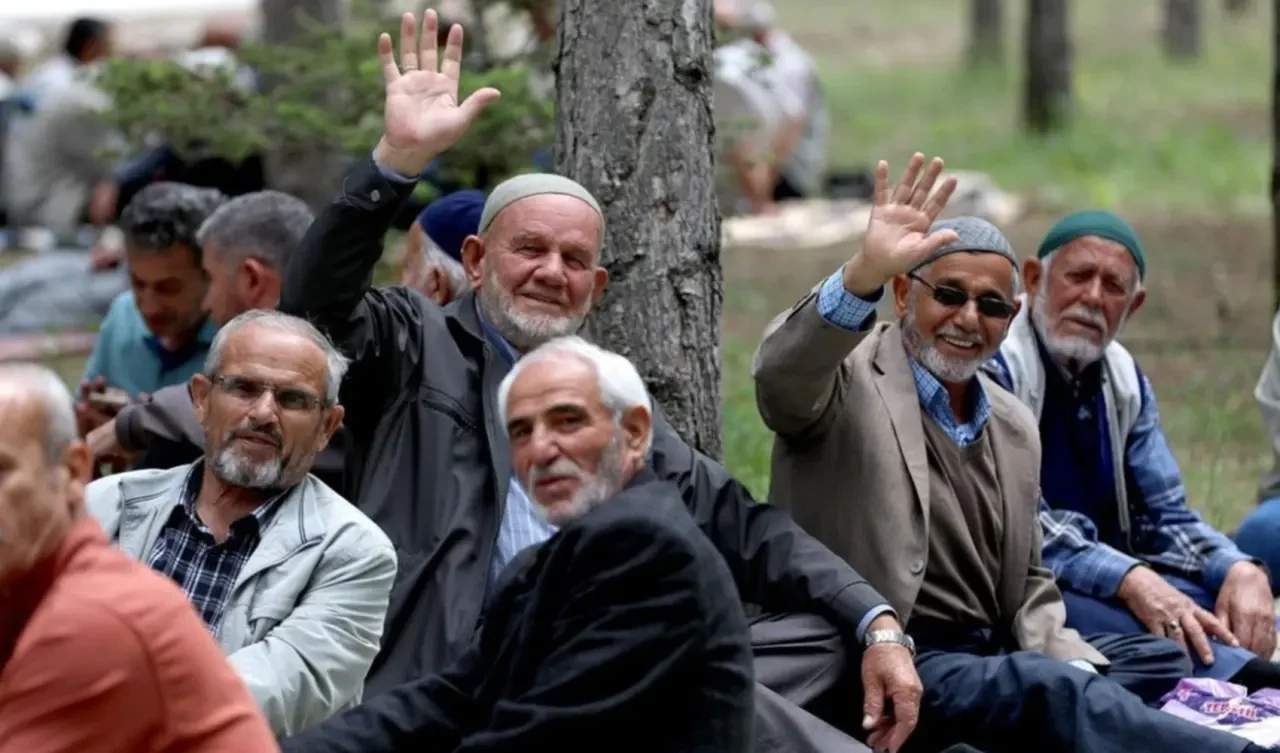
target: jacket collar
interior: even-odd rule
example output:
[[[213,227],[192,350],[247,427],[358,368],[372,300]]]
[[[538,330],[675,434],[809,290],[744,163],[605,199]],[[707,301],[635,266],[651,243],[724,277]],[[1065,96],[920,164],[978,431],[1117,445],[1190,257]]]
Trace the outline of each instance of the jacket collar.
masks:
[[[120,476],[120,519],[117,537],[119,548],[137,559],[144,559],[177,506],[182,504],[184,485],[192,465],[188,464],[160,473],[127,473]],[[319,482],[308,474],[302,482],[288,491],[279,499],[277,508],[261,531],[258,545],[238,577],[237,587],[255,575],[278,566],[298,551],[322,541],[328,533],[321,507]]]

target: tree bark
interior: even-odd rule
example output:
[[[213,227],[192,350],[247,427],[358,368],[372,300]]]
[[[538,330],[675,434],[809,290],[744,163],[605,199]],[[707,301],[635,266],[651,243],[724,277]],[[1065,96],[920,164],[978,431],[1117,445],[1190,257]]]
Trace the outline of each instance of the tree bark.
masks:
[[[277,149],[269,152],[265,157],[267,181],[272,188],[297,196],[317,211],[329,202],[334,187],[339,183],[343,167],[342,155],[330,149],[310,149],[303,151],[288,149]],[[340,0],[260,0],[263,19],[263,42],[272,45],[289,43],[299,35],[303,28],[302,19],[306,18],[329,25],[340,26],[346,22],[346,4]],[[271,81],[263,81],[264,89],[270,90]]]
[[[716,203],[712,111],[712,13],[710,0],[638,0],[624,3],[595,0],[563,0],[554,66],[557,76],[556,170],[586,185],[602,206],[608,229],[602,264],[610,271],[608,290],[589,318],[588,331],[595,341],[631,359],[644,378],[652,395],[684,439],[710,457],[720,457],[720,332],[723,290],[719,256],[720,220]]]
[[[1070,118],[1072,98],[1071,84],[1072,72],[1072,50],[1069,33],[1068,0],[1029,0],[1025,39],[1027,61],[1025,76],[1023,116],[1025,126],[1035,133],[1046,133],[1062,128]]]
[[[1162,38],[1164,51],[1167,56],[1177,59],[1191,59],[1199,56],[1201,48],[1201,0],[1165,0]]]
[[[1003,14],[1003,0],[971,0],[971,28],[968,61],[971,66],[998,65],[1004,63]]]
[[[1271,189],[1273,209],[1273,304],[1276,310],[1280,311],[1280,0],[1273,0],[1272,22],[1273,26],[1273,117],[1272,121],[1273,133],[1273,161],[1271,181]]]

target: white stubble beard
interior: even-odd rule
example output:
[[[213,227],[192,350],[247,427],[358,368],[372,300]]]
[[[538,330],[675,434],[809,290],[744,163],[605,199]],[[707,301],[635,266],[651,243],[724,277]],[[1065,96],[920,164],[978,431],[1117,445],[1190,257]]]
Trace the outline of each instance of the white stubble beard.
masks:
[[[977,339],[981,350],[980,354],[972,359],[963,359],[944,355],[936,347],[933,340],[926,342],[924,336],[916,327],[915,299],[908,300],[908,308],[902,324],[905,343],[924,367],[941,381],[956,384],[963,383],[973,378],[990,355],[985,352],[986,344],[983,337],[976,333],[965,333],[949,325],[940,329],[935,335],[944,335]]]
[[[623,472],[622,463],[622,443],[619,431],[613,437],[602,454],[595,474],[588,474],[571,461],[563,458],[544,468],[533,468],[530,472],[526,491],[532,496],[540,475],[560,475],[571,470],[582,480],[582,484],[570,501],[551,507],[544,506],[534,499],[532,507],[539,518],[556,527],[561,527],[583,516],[618,493],[620,489]]]
[[[580,330],[590,309],[592,298],[590,292],[581,310],[567,316],[541,315],[526,314],[518,310],[514,295],[502,287],[495,268],[486,263],[484,285],[478,292],[479,300],[483,313],[495,330],[516,348],[526,352],[555,338],[575,334]]]
[[[1036,294],[1031,312],[1032,323],[1050,355],[1062,363],[1077,363],[1081,365],[1088,365],[1101,360],[1107,348],[1121,332],[1127,319],[1127,314],[1121,317],[1114,331],[1110,331],[1104,314],[1099,310],[1076,303],[1058,314],[1059,321],[1069,313],[1078,318],[1090,321],[1101,328],[1103,335],[1098,343],[1080,335],[1062,335],[1051,331],[1048,311],[1049,307],[1047,284],[1041,284]]]

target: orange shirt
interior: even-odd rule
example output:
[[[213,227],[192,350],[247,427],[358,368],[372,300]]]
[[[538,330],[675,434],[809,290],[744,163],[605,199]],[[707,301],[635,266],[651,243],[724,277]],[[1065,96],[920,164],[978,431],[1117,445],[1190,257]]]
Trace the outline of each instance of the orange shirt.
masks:
[[[0,598],[0,753],[278,753],[279,747],[255,703],[177,586],[111,548],[97,523],[88,519],[78,522],[59,549]]]

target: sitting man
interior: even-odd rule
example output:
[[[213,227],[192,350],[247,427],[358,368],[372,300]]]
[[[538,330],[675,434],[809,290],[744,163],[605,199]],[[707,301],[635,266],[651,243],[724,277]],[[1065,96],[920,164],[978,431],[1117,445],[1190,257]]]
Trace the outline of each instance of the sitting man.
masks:
[[[278,750],[275,739],[241,683],[174,584],[112,550],[98,525],[82,513],[92,458],[77,439],[71,395],[56,374],[41,365],[11,364],[0,366],[0,544],[0,753],[225,753],[232,751],[263,753]]]
[[[118,295],[101,326],[96,344],[84,370],[82,397],[106,387],[118,388],[132,397],[186,381],[200,369],[216,329],[201,307],[208,285],[195,232],[226,198],[219,192],[175,183],[154,183],[138,193],[123,212],[119,223],[125,237],[125,248],[131,291]],[[110,418],[85,401],[77,406],[82,433],[86,433]]]
[[[286,273],[281,309],[317,323],[355,360],[342,392],[351,438],[348,462],[350,497],[386,531],[397,547],[399,570],[388,616],[385,645],[369,677],[370,695],[442,671],[464,652],[485,616],[502,573],[519,552],[554,535],[513,475],[511,452],[496,401],[498,385],[524,353],[558,336],[577,333],[609,276],[600,263],[606,223],[599,204],[586,188],[566,177],[544,174],[519,175],[495,188],[486,201],[477,234],[466,238],[462,256],[472,288],[444,309],[401,287],[371,289],[372,273],[383,254],[383,236],[424,165],[455,142],[496,91],[484,88],[457,102],[462,29],[452,27],[441,66],[436,49],[424,40],[425,59],[419,60],[415,18],[402,19],[402,74],[385,36],[378,43],[387,86],[384,136],[375,153],[344,177],[341,194],[320,213]],[[805,533],[779,508],[755,502],[724,468],[687,445],[655,407],[649,469],[679,488],[685,505],[728,564],[743,602],[760,608],[752,620],[758,723],[765,750],[836,750],[856,744],[834,727],[855,726],[867,710],[852,704],[841,680],[856,680],[859,667],[870,696],[895,695],[904,730],[912,721],[920,687],[906,650],[865,652],[866,642],[899,627],[888,604],[855,570]],[[423,40],[435,39],[437,18],[428,11]]]
[[[307,471],[343,417],[336,396],[347,362],[309,323],[274,311],[250,311],[229,322],[216,336],[203,374],[193,376],[190,387],[198,416],[206,432],[206,456],[199,462],[165,471],[142,470],[94,481],[87,491],[87,504],[119,549],[173,579],[184,591],[248,686],[278,736],[296,733],[359,701],[363,680],[378,649],[396,564],[394,551],[381,529]]]
[[[195,237],[202,250],[202,263],[209,282],[203,306],[215,326],[222,326],[240,314],[253,309],[275,309],[279,299],[283,271],[312,221],[312,212],[300,199],[275,191],[262,191],[234,198],[217,209],[201,226]],[[204,430],[197,418],[187,383],[162,388],[121,410],[114,419],[89,433],[87,442],[99,462],[119,458],[136,460],[133,468],[168,468],[193,462],[204,454]],[[341,489],[343,456],[339,448],[342,429],[317,457],[311,472],[331,487]]]
[[[731,573],[683,505],[679,489],[645,469],[645,456],[653,439],[650,400],[639,374],[627,360],[573,337],[554,340],[529,353],[504,377],[498,396],[499,410],[506,418],[514,469],[540,517],[558,529],[546,542],[524,550],[504,573],[477,639],[463,657],[441,674],[398,687],[284,745],[286,750],[310,753],[372,753],[581,749],[584,742],[615,745],[625,750],[743,753],[752,749],[752,660],[748,627]]]
[[[1069,625],[1087,634],[1149,632],[1175,639],[1190,648],[1197,675],[1230,680],[1251,689],[1280,686],[1280,671],[1269,660],[1277,640],[1271,587],[1267,573],[1189,508],[1178,466],[1163,435],[1152,386],[1127,350],[1115,340],[1127,320],[1143,304],[1144,251],[1133,228],[1112,213],[1090,211],[1071,214],[1049,230],[1035,257],[1022,265],[1028,294],[996,358],[987,365],[994,377],[1029,406],[1037,421],[1044,455],[1040,471],[1044,558],[1063,591]]]
[[[936,158],[917,184],[924,158],[917,153],[896,188],[889,189],[886,162],[876,166],[875,204],[861,250],[842,268],[770,325],[755,357],[756,394],[764,421],[776,434],[770,499],[794,512],[797,521],[865,573],[889,598],[917,645],[916,664],[924,689],[913,751],[964,741],[990,753],[1022,751],[1113,753],[1257,750],[1240,737],[1192,724],[1144,705],[1171,688],[1190,665],[1175,643],[1146,635],[1082,637],[1064,626],[1064,607],[1051,573],[1041,567],[1037,517],[1039,448],[1033,420],[1024,405],[979,374],[980,364],[997,349],[1017,308],[1018,277],[1015,256],[1001,233],[983,219],[967,218],[933,224],[956,185],[952,177],[930,196],[943,164]],[[891,280],[898,322],[875,324],[875,303]]]
[[[406,240],[400,284],[416,289],[442,307],[471,289],[461,261],[462,248],[466,238],[477,233],[486,196],[480,190],[468,189],[446,195],[430,203],[419,215],[410,230]]]

